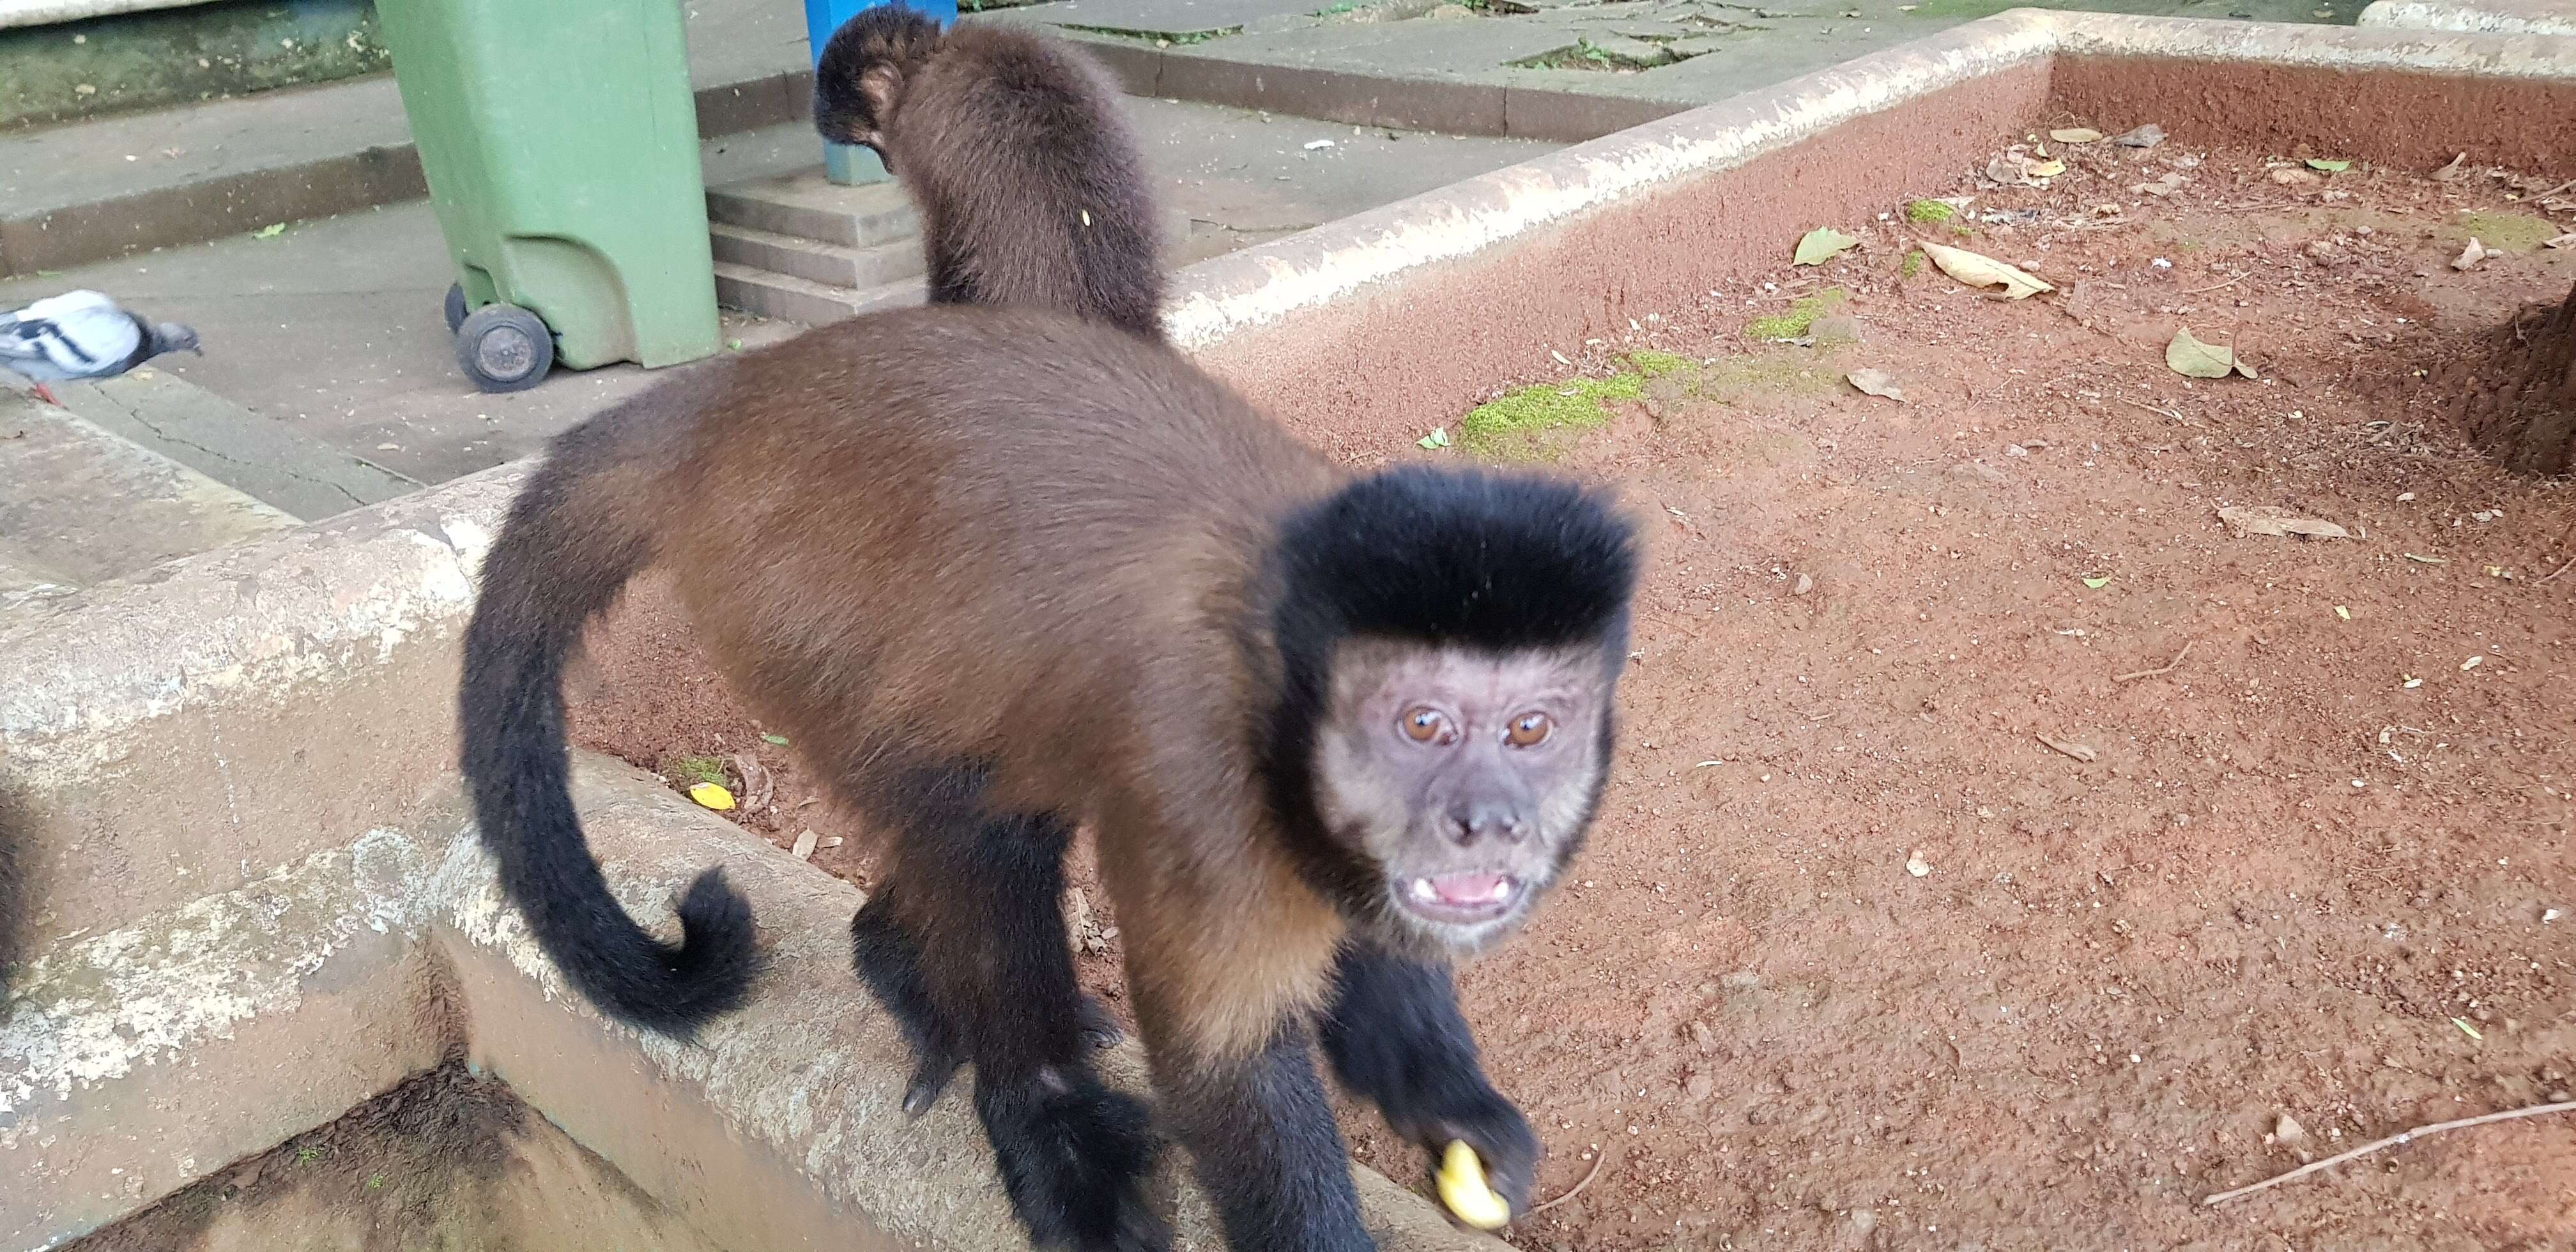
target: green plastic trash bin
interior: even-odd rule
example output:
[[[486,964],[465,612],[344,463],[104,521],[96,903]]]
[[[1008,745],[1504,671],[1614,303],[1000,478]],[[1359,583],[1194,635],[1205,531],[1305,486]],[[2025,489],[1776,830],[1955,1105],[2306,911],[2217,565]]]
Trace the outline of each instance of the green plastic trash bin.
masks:
[[[677,0],[378,0],[380,24],[441,227],[460,276],[445,309],[463,370],[485,391],[533,387],[553,363],[580,370],[629,359],[656,368],[715,353],[720,334],[683,13]]]

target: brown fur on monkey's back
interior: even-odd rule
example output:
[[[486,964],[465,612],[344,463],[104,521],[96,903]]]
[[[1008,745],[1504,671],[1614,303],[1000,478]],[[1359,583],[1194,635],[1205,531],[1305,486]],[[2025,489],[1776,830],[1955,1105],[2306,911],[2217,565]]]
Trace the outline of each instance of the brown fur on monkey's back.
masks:
[[[1268,530],[1283,513],[1331,489],[1339,478],[1320,457],[1170,350],[1115,330],[1033,310],[940,305],[836,323],[645,395],[602,420],[634,423],[638,453],[667,457],[654,490],[631,498],[710,648],[750,701],[809,745],[994,763],[997,805],[1086,808],[1158,752],[1138,736],[1145,719],[1209,717],[1187,750],[1227,757],[1252,678],[1231,631]]]
[[[933,247],[946,239],[985,300],[1086,313],[1151,333],[1161,295],[1159,219],[1135,143],[1117,106],[1118,87],[1090,57],[1026,30],[971,22],[952,28],[906,86],[887,138],[896,153],[895,169],[930,218]]]

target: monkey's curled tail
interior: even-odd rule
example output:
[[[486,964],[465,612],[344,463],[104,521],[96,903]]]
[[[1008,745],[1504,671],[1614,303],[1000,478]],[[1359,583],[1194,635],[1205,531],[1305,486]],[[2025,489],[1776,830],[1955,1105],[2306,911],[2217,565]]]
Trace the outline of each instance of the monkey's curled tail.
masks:
[[[460,704],[462,759],[481,838],[495,856],[504,893],[522,911],[541,946],[577,988],[607,1013],[641,1027],[683,1037],[742,1002],[758,970],[750,904],[712,867],[700,875],[676,904],[684,938],[673,946],[639,928],[612,895],[585,841],[569,792],[561,674],[590,617],[608,607],[654,552],[654,474],[638,414],[609,414],[568,432],[523,489],[484,565],[482,593],[466,634]]]

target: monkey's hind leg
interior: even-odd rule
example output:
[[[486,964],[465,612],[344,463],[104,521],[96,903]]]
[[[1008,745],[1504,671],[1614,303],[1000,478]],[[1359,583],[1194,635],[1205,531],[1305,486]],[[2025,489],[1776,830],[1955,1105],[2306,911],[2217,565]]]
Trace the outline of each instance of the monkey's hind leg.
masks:
[[[882,1005],[893,1015],[914,1053],[917,1065],[901,1105],[907,1115],[917,1117],[931,1109],[969,1058],[952,1025],[934,1004],[923,972],[921,947],[899,923],[893,882],[884,881],[855,915],[851,926],[855,971]],[[1098,1051],[1115,1047],[1124,1036],[1114,1016],[1094,997],[1086,993],[1079,998],[1079,1022],[1084,1042]]]
[[[901,1104],[906,1114],[917,1117],[934,1105],[966,1058],[954,1029],[933,1003],[923,972],[920,946],[896,921],[895,884],[882,881],[852,920],[854,970],[897,1022],[915,1055],[916,1067]]]
[[[938,820],[916,810],[898,837],[892,879],[900,883],[857,919],[863,976],[898,1015],[907,1014],[922,1064],[913,1086],[934,1098],[963,1057],[975,1067],[974,1099],[1007,1192],[1036,1244],[1096,1252],[1159,1252],[1169,1246],[1168,1230],[1146,1201],[1143,1186],[1155,1149],[1143,1103],[1104,1085],[1091,1065],[1099,1006],[1087,1005],[1076,983],[1063,912],[1063,860],[1072,824],[1049,814]]]

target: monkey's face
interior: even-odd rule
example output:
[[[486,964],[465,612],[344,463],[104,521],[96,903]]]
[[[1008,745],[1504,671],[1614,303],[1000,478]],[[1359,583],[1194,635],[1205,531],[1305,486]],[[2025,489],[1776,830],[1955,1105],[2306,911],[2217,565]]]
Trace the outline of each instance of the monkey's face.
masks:
[[[1378,901],[1350,901],[1363,924],[1377,922],[1382,938],[1411,948],[1428,944],[1450,955],[1472,955],[1521,922],[1580,847],[1606,775],[1615,673],[1597,646],[1503,654],[1377,641],[1350,641],[1340,646],[1332,662],[1328,709],[1317,733],[1314,768],[1318,810],[1330,838],[1378,871]]]

